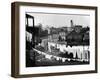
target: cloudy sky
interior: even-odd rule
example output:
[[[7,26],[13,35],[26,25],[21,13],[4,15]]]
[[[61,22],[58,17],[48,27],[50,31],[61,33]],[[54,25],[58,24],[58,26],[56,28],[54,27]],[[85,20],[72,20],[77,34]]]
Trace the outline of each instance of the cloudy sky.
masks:
[[[73,20],[74,25],[82,25],[84,27],[89,26],[90,22],[90,16],[88,15],[81,15],[67,14],[52,14],[44,13],[46,14],[42,13],[26,13],[32,16],[34,16],[35,21],[35,25],[38,25],[40,22],[43,26],[44,27],[48,26],[47,25],[56,27],[60,27],[65,26],[70,27],[71,23],[70,25],[70,20]]]

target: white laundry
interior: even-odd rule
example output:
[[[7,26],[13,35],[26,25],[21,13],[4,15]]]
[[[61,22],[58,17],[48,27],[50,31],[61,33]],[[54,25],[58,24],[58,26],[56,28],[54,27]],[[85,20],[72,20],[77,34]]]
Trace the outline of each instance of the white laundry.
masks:
[[[51,59],[52,56],[50,55],[45,55],[45,58]]]

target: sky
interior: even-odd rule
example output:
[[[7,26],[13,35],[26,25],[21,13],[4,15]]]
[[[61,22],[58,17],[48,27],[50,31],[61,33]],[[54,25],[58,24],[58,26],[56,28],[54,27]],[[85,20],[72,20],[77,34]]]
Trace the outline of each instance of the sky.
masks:
[[[83,25],[81,26],[86,27],[90,25],[90,16],[88,15],[81,15],[67,14],[57,14],[43,13],[36,13],[32,12],[34,13],[30,12],[32,13],[26,13],[32,16],[34,16],[35,24],[36,25],[38,25],[40,23],[44,26],[42,27],[46,27],[48,24],[48,26],[52,26],[56,27],[56,28],[65,26],[70,27],[71,25],[70,21],[73,20],[73,24],[76,25]],[[30,22],[31,24],[31,21]]]

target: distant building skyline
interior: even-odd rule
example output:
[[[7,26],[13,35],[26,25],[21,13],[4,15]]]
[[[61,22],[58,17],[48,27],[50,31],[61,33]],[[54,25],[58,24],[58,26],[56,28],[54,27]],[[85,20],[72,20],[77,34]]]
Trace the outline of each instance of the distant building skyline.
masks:
[[[65,14],[67,15],[59,14],[50,14],[36,13],[26,13],[34,17],[35,20],[34,21],[35,25],[39,25],[41,23],[43,27],[44,28],[48,27],[46,26],[58,28],[61,27],[65,27],[63,26],[67,27],[71,27],[71,21],[73,21],[73,25],[82,25],[82,27],[86,27],[89,26],[90,28],[90,16],[88,15],[71,15],[67,14],[69,15]]]

